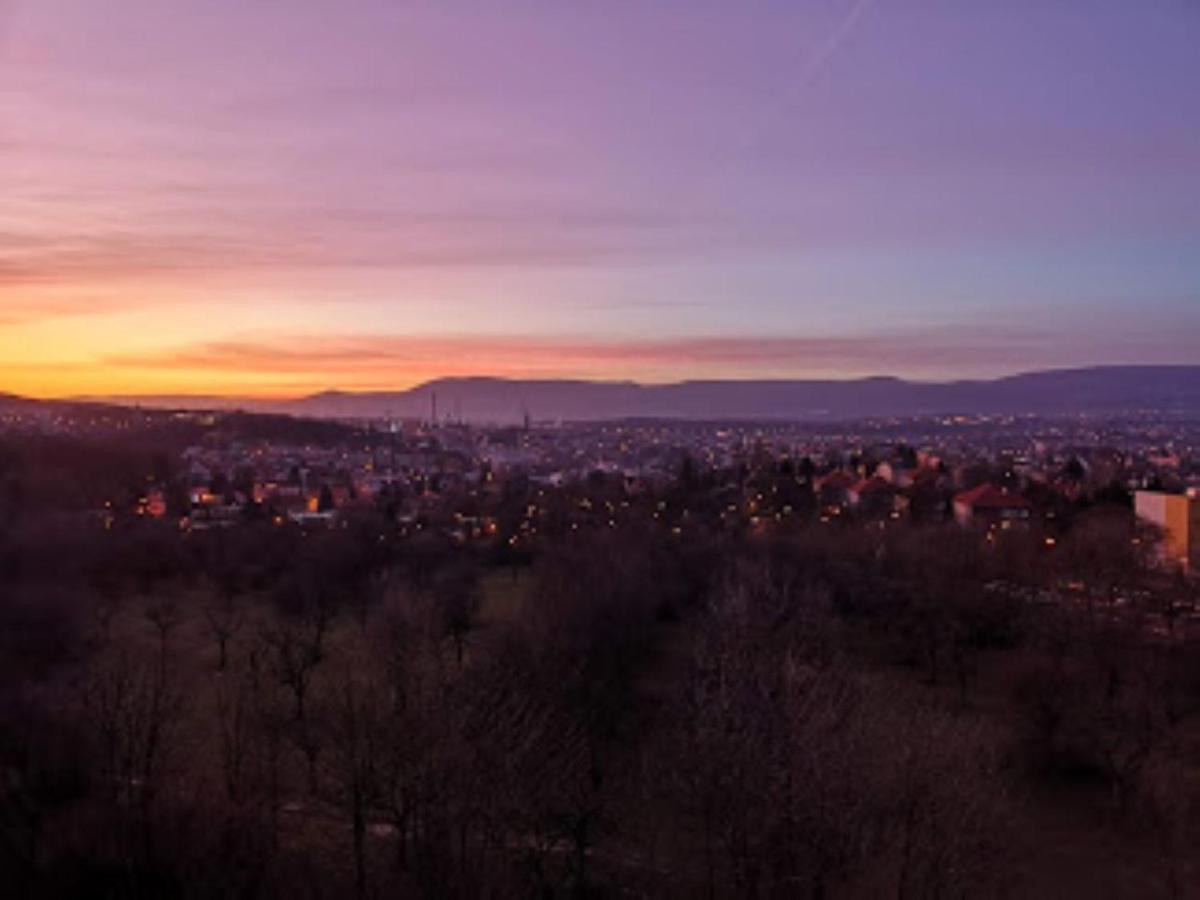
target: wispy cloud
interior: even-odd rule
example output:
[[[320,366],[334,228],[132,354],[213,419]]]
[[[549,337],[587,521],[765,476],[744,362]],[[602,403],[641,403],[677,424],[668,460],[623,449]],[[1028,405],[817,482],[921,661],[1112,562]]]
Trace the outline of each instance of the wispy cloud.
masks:
[[[962,328],[862,335],[759,337],[701,337],[667,340],[524,336],[503,337],[330,335],[326,337],[282,336],[203,343],[160,352],[112,355],[101,362],[109,367],[158,373],[205,372],[216,381],[315,387],[370,388],[402,387],[431,377],[480,375],[655,380],[744,377],[839,377],[873,374],[943,377],[1008,372],[1015,368],[1099,361],[1090,358],[1086,341],[1067,359],[1055,351],[1061,336],[1016,330],[976,333]]]
[[[617,208],[444,211],[399,211],[365,207],[353,208],[293,206],[283,209],[268,205],[253,211],[194,210],[187,220],[201,229],[148,221],[87,232],[10,231],[0,248],[0,286],[35,283],[81,283],[86,279],[152,278],[163,273],[281,271],[295,272],[313,269],[451,269],[456,271],[513,266],[582,266],[678,259],[747,242],[732,223],[702,217]]]
[[[127,310],[146,305],[150,300],[126,295],[99,294],[85,291],[73,292],[66,296],[43,296],[33,297],[24,292],[18,296],[6,296],[0,290],[0,327],[10,327],[81,316],[103,315]],[[0,266],[0,288],[4,282],[4,269]]]

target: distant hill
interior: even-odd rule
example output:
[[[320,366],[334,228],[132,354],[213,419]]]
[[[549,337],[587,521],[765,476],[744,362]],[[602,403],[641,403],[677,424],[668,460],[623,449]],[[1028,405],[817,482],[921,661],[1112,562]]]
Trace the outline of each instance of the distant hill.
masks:
[[[1107,414],[1142,410],[1200,414],[1200,366],[1114,366],[1026,373],[992,380],[920,382],[885,376],[853,380],[693,381],[659,385],[568,380],[514,380],[495,378],[442,378],[404,391],[355,393],[332,391],[290,401],[259,401],[206,397],[124,398],[119,402],[190,408],[240,408],[323,418],[429,418],[436,393],[439,419],[456,418],[474,422],[520,422],[526,413],[534,420],[580,421],[629,418],[827,420],[948,413],[1061,415],[1078,413]]]
[[[71,398],[68,402],[91,404],[112,404],[130,407],[144,407],[148,409],[199,410],[213,411],[226,410],[259,411],[272,412],[297,401],[267,401],[245,397],[199,394],[163,394],[159,395],[83,395]]]

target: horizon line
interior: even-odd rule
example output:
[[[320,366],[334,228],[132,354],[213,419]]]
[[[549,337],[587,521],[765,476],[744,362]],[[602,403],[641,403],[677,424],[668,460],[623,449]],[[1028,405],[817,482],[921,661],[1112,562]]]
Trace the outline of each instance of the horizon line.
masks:
[[[522,378],[500,375],[447,375],[423,380],[407,386],[354,389],[333,386],[307,392],[274,394],[210,391],[195,392],[177,391],[126,393],[81,393],[38,395],[13,392],[0,392],[28,400],[55,402],[105,402],[176,399],[190,401],[206,399],[271,403],[296,402],[333,394],[351,396],[411,393],[443,382],[493,382],[515,384],[535,384],[564,383],[599,386],[623,386],[639,388],[658,388],[697,384],[779,384],[802,383],[851,384],[875,381],[890,381],[921,385],[944,385],[995,382],[1041,374],[1143,369],[1163,370],[1200,368],[1200,362],[1192,363],[1106,363],[1014,370],[1002,375],[934,379],[882,373],[849,377],[741,378],[689,378],[659,381],[628,379],[599,379],[571,376]]]

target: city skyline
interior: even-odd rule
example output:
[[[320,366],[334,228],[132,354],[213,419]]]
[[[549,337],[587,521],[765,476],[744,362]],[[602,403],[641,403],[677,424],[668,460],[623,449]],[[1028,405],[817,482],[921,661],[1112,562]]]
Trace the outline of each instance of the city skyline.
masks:
[[[1188,4],[1006,7],[972,12],[935,3],[693,4],[485,8],[364,3],[350,11],[319,3],[268,4],[13,0],[0,6],[0,170],[7,176],[0,228],[0,389],[39,396],[189,392],[291,397],[326,389],[401,389],[438,376],[567,377],[658,382],[695,378],[985,377],[1078,364],[1200,362],[1200,127],[1194,115],[1200,76],[1200,11]]]

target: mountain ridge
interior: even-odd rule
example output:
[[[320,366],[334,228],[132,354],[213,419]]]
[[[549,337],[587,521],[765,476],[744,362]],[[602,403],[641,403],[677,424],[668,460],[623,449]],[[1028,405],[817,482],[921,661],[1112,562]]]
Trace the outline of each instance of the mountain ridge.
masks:
[[[541,421],[580,421],[636,418],[701,419],[827,420],[936,414],[1103,414],[1147,410],[1200,413],[1200,365],[1113,365],[1029,371],[992,379],[913,380],[887,375],[850,379],[692,379],[664,384],[576,379],[517,379],[483,376],[437,378],[404,390],[350,391],[332,389],[289,400],[254,400],[249,398],[166,395],[102,399],[106,401],[169,408],[241,409],[322,418],[431,418],[436,399],[438,420],[508,423],[521,421],[526,415]]]

